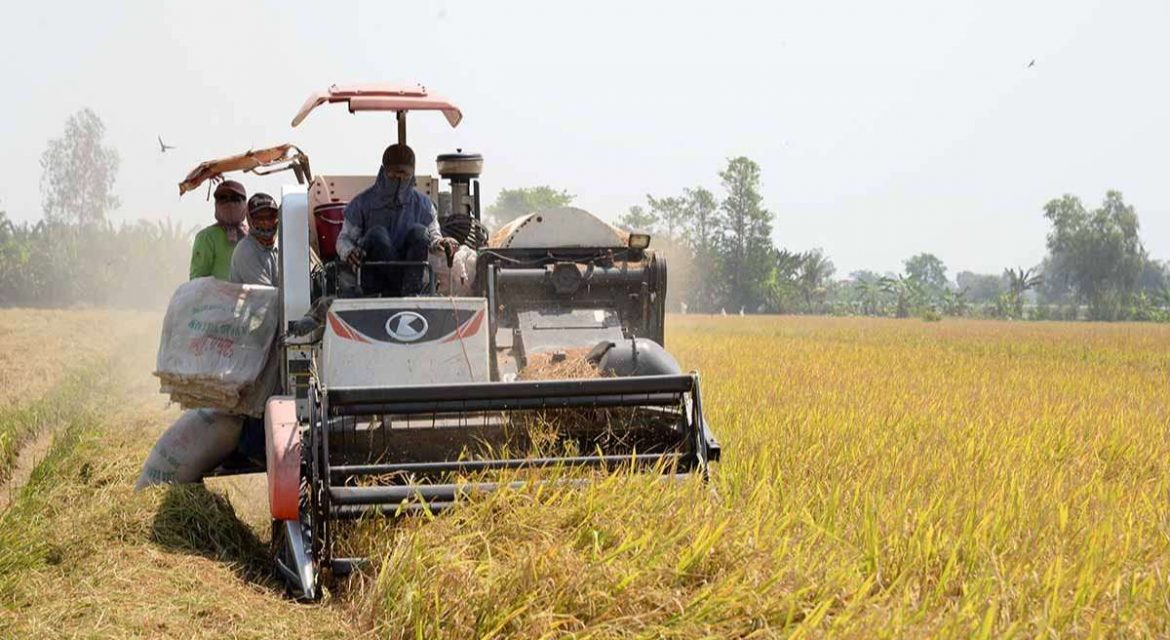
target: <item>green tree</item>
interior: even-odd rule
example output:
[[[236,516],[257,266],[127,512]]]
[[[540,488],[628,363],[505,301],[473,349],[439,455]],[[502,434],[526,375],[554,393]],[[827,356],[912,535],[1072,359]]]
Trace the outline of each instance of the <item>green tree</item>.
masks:
[[[716,283],[721,282],[721,270],[714,239],[714,221],[718,211],[718,203],[713,193],[702,187],[691,189],[685,189],[683,197],[684,204],[681,234],[683,243],[690,250],[691,277],[686,295],[688,305],[698,311],[714,311],[718,294]]]
[[[647,203],[651,214],[658,223],[660,231],[673,241],[679,239],[683,234],[686,219],[689,215],[687,198],[683,197],[674,197],[656,198],[647,194]]]
[[[882,277],[875,272],[863,270],[852,272],[849,277],[851,287],[846,290],[852,294],[852,300],[855,311],[868,316],[884,315],[887,298],[886,292],[883,288]]]
[[[1149,259],[1143,264],[1143,268],[1139,278],[1138,286],[1141,291],[1151,295],[1155,295],[1166,289],[1170,284],[1170,265],[1162,261]]]
[[[939,294],[948,289],[949,283],[946,274],[946,268],[943,262],[933,254],[927,253],[922,253],[907,259],[904,263],[905,270],[907,277],[918,281],[929,291],[933,294]]]
[[[800,262],[797,279],[798,287],[805,304],[806,310],[810,313],[816,312],[815,304],[823,303],[836,268],[820,248],[799,254]]]
[[[621,228],[631,232],[652,233],[656,228],[659,221],[652,211],[648,211],[640,205],[635,205],[630,207],[627,212],[618,218],[616,225]]]
[[[929,308],[930,299],[923,283],[918,280],[900,275],[894,277],[884,277],[880,280],[882,291],[893,299],[894,317],[905,318],[914,315],[923,315]]]
[[[773,247],[770,239],[772,214],[762,206],[762,198],[759,191],[760,169],[755,162],[745,157],[738,157],[730,160],[726,169],[720,173],[726,196],[714,221],[714,233],[725,289],[723,300],[725,306],[732,309],[756,309],[764,301],[767,279],[772,266]]]
[[[714,224],[719,205],[712,192],[702,187],[691,189],[684,189],[684,195],[683,238],[696,254],[711,254],[714,250]]]
[[[1100,208],[1088,212],[1077,197],[1068,195],[1049,201],[1044,208],[1044,216],[1052,225],[1047,241],[1049,256],[1046,267],[1046,279],[1056,280],[1074,291],[1078,300],[1088,305],[1091,319],[1116,319],[1123,306],[1133,298],[1148,257],[1138,235],[1139,225],[1134,207],[1126,205],[1120,192],[1110,190]]]
[[[952,316],[963,316],[967,314],[968,308],[967,290],[963,289],[957,291],[948,289],[942,292],[939,299],[942,311],[945,315]]]
[[[999,275],[979,274],[969,271],[961,271],[956,276],[956,283],[960,290],[967,291],[966,299],[972,303],[979,304],[990,303],[1006,290],[1003,277]]]
[[[1035,288],[1041,284],[1043,277],[1032,269],[1026,269],[1021,268],[1015,269],[1007,269],[1004,273],[1004,279],[1007,284],[1007,290],[1001,294],[997,302],[997,310],[999,315],[1013,319],[1023,319],[1024,315],[1023,305],[1024,295],[1027,291]]]
[[[104,222],[108,211],[119,206],[119,200],[112,192],[120,161],[117,152],[103,144],[105,128],[101,120],[92,110],[85,108],[68,118],[62,137],[50,139],[40,161],[43,171],[41,181],[42,205],[46,221],[51,223],[66,222],[88,225]]]
[[[537,186],[522,188],[501,190],[493,204],[489,206],[486,212],[489,225],[497,228],[521,216],[538,211],[567,206],[574,200],[575,196],[563,190],[557,190],[547,186]]]
[[[795,311],[801,296],[799,278],[803,259],[801,254],[785,249],[774,251],[771,270],[766,289],[766,304],[770,310],[782,313]]]

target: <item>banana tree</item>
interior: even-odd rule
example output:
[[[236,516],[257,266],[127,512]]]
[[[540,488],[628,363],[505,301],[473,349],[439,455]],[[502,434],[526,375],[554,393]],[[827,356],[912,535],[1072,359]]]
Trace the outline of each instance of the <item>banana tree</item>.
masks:
[[[853,285],[853,290],[860,308],[860,314],[871,316],[884,315],[884,310],[886,295],[881,279],[857,279]]]
[[[997,305],[1000,311],[1008,317],[1015,319],[1023,318],[1023,301],[1025,292],[1039,286],[1042,282],[1042,275],[1031,269],[1026,270],[1021,267],[1017,269],[1008,269],[1003,273],[1008,285],[1008,291],[1001,295]]]
[[[893,297],[895,302],[895,308],[894,313],[895,317],[904,318],[922,311],[928,307],[929,296],[925,286],[915,278],[909,278],[899,274],[896,278],[884,277],[880,280],[882,290]]]

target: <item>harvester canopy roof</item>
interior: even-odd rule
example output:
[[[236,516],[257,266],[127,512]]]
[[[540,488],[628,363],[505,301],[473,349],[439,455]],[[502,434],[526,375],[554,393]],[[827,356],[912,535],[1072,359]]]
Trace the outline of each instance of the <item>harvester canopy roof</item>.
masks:
[[[247,171],[254,172],[259,169],[297,160],[302,154],[298,148],[289,143],[277,146],[256,150],[250,150],[244,153],[202,162],[197,166],[179,183],[180,195],[193,190],[207,180],[218,180],[222,174],[233,171]]]
[[[451,126],[456,128],[462,119],[461,110],[448,100],[432,93],[420,85],[400,85],[384,83],[366,83],[368,84],[332,85],[326,91],[312,93],[294,117],[291,123],[293,127],[298,126],[314,108],[326,103],[346,102],[350,112],[367,111],[389,111],[393,112],[406,111],[435,110],[442,112]]]

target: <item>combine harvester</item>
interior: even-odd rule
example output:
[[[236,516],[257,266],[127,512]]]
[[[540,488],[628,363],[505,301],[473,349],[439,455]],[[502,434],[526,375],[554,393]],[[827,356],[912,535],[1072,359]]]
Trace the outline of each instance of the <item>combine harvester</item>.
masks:
[[[333,245],[346,203],[373,182],[376,176],[312,175],[306,155],[287,144],[200,165],[180,187],[186,191],[231,169],[263,174],[292,169],[300,183],[283,188],[281,204],[282,323],[285,327],[328,303],[322,331],[281,342],[283,395],[270,398],[266,410],[267,468],[276,566],[296,598],[319,598],[322,573],[348,571],[355,559],[334,557],[334,540],[339,520],[445,509],[468,496],[501,488],[501,483],[483,480],[493,471],[546,467],[639,468],[670,475],[705,474],[721,450],[704,420],[698,374],[684,372],[663,347],[667,275],[665,259],[648,248],[649,235],[624,233],[581,209],[563,208],[524,215],[490,235],[481,222],[479,181],[482,157],[460,153],[437,156],[438,178],[449,183],[450,207],[439,207],[443,232],[477,251],[471,297],[453,297],[435,294],[435,271],[426,263],[366,263],[370,267],[427,269],[432,295],[403,298],[346,297]],[[406,144],[406,114],[412,111],[440,111],[453,128],[463,119],[458,107],[421,87],[366,85],[332,88],[310,96],[291,123],[295,127],[323,103],[346,103],[350,112],[377,111],[396,113],[398,142]],[[533,362],[553,363],[581,356],[597,368],[596,378],[532,380],[523,372]],[[534,422],[556,426],[553,444],[534,445],[527,429]],[[416,187],[439,203],[439,180],[419,175]]]

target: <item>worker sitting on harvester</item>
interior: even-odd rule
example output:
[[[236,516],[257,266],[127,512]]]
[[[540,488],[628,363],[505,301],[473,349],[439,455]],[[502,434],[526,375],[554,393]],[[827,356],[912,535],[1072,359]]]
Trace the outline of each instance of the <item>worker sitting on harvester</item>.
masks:
[[[238,242],[247,236],[248,230],[246,219],[246,190],[242,184],[232,179],[219,183],[214,192],[216,223],[201,230],[195,237],[193,245],[189,271],[190,279],[209,276],[228,281],[233,251]]]
[[[219,408],[200,408],[186,411],[161,437],[146,460],[136,487],[143,488],[154,484],[199,482],[204,474],[218,467],[225,472],[254,471],[264,467],[264,422],[258,411],[248,415]],[[276,241],[279,222],[279,206],[269,194],[257,193],[247,203],[247,235],[239,240],[230,256],[230,281],[237,284],[278,287],[280,282],[280,265]],[[275,393],[279,380],[279,350],[270,347],[266,360],[249,392],[262,402]],[[266,319],[265,315],[278,313],[273,305],[265,313],[234,319],[242,325],[266,323],[277,325],[276,319]],[[229,289],[223,295],[238,296]],[[226,355],[223,361],[231,363]]]
[[[280,264],[277,246],[277,232],[279,220],[277,203],[270,195],[263,193],[256,193],[247,202],[248,235],[236,245],[231,261],[230,270],[230,281],[236,283],[280,287]]]
[[[279,223],[279,207],[274,198],[266,193],[256,193],[247,202],[248,236],[238,243],[233,253],[231,264],[231,283],[280,287],[280,264],[277,246],[277,235]],[[245,416],[235,453],[223,461],[224,466],[247,466],[251,463],[261,465],[264,458],[264,423],[262,418]],[[257,383],[266,390],[260,394],[266,397],[276,392],[279,365],[277,350],[273,349]]]
[[[394,261],[425,262],[429,251],[443,251],[450,261],[458,247],[458,241],[441,235],[435,206],[428,197],[414,188],[415,154],[406,144],[394,144],[385,149],[375,183],[351,200],[345,209],[343,226],[337,241],[338,256],[356,272],[365,262],[383,262]],[[422,269],[381,266],[368,268],[362,273],[361,295],[411,296],[421,293],[425,288]]]

